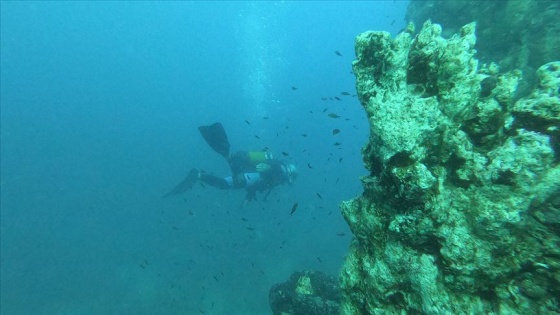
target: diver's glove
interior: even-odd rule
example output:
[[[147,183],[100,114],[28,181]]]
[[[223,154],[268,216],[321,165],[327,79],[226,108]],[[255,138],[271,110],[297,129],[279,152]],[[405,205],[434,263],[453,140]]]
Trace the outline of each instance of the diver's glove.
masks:
[[[260,173],[268,171],[271,167],[269,164],[264,163],[260,163],[256,165],[256,168],[257,172],[261,172]]]

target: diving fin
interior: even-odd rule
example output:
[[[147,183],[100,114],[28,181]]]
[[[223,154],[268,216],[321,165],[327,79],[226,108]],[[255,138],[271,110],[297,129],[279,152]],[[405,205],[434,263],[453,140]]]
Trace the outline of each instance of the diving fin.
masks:
[[[223,156],[227,159],[229,159],[230,145],[225,131],[221,123],[218,122],[208,126],[202,126],[198,127],[200,132],[206,141],[214,151]]]
[[[193,187],[196,182],[197,182],[199,173],[199,171],[193,167],[185,179],[180,183],[172,190],[168,193],[161,197],[164,198],[185,192]]]

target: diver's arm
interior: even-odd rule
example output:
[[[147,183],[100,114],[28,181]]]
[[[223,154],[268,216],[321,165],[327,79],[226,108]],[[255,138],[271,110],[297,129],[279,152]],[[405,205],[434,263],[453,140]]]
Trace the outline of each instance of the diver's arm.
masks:
[[[247,189],[247,193],[240,206],[240,209],[244,208],[244,206],[248,203],[253,200],[256,200],[256,190],[252,189]]]

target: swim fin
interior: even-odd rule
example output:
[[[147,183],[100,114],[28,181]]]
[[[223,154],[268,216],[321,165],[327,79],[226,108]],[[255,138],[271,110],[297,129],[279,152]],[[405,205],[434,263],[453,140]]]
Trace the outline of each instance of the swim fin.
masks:
[[[185,179],[180,183],[172,190],[168,193],[161,197],[164,198],[185,192],[193,187],[196,182],[197,182],[199,173],[199,171],[193,167]]]
[[[218,122],[208,126],[202,126],[198,127],[200,132],[206,141],[211,147],[215,151],[219,154],[223,156],[227,159],[229,159],[230,149],[230,144],[228,138],[224,129],[221,123]]]

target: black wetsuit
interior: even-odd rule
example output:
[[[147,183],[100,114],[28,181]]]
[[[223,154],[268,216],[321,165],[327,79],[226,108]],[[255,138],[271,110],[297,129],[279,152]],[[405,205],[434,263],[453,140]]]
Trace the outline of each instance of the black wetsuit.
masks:
[[[245,188],[247,191],[247,195],[246,199],[254,199],[257,192],[270,190],[274,187],[288,182],[288,178],[284,173],[282,169],[282,162],[275,159],[269,159],[258,161],[253,161],[250,157],[249,152],[243,151],[239,151],[232,155],[228,160],[232,175],[227,177],[220,177],[203,172],[200,173],[200,180],[209,185],[222,189],[241,189]],[[271,166],[266,170],[261,172],[257,171],[257,165],[262,163]]]

